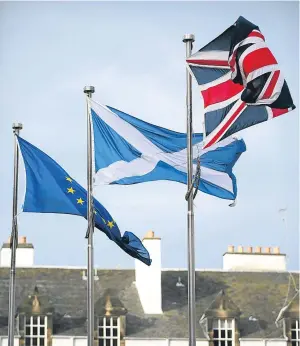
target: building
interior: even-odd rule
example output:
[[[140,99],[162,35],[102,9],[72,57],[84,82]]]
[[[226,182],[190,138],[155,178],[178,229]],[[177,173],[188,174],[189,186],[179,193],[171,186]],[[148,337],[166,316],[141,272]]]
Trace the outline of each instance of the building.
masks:
[[[223,269],[218,271],[196,270],[197,346],[204,346],[300,346],[299,306],[299,274],[287,272],[285,255],[280,253],[278,248],[264,250],[238,247],[236,251],[232,245],[223,256]],[[143,241],[150,253],[154,263],[149,267],[137,261],[134,270],[95,270],[95,346],[188,346],[187,294],[187,270],[161,269],[161,240],[155,236],[153,232],[148,232]],[[17,251],[16,300],[16,336],[15,345],[36,346],[83,346],[87,345],[86,292],[86,270],[77,268],[55,268],[34,266],[34,247],[21,237]],[[8,244],[3,244],[0,256],[0,346],[7,346],[7,335],[10,249]]]

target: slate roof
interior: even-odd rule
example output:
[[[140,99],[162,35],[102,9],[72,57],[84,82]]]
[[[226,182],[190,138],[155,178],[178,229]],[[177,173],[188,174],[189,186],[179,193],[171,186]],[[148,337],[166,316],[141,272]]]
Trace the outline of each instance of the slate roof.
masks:
[[[202,272],[196,271],[196,312],[198,321],[222,290],[241,312],[240,319],[240,330],[242,338],[278,338],[283,337],[281,328],[276,328],[275,321],[288,295],[288,299],[296,294],[292,283],[288,291],[289,281],[289,276],[293,275],[297,286],[299,287],[299,274],[263,272],[259,273],[235,272]],[[95,281],[95,305],[103,300],[104,293],[113,288],[112,302],[117,301],[128,311],[126,317],[126,337],[133,338],[184,338],[188,338],[187,311],[187,271],[162,271],[162,303],[163,315],[156,315],[150,316],[144,314],[135,285],[135,270],[98,270],[99,280]],[[82,280],[82,269],[31,268],[17,268],[16,307],[20,306],[37,285],[40,294],[49,297],[49,303],[54,309],[53,319],[54,323],[53,334],[76,336],[85,336],[87,331],[86,314],[86,280]],[[0,335],[7,335],[9,268],[0,268]],[[202,329],[198,323],[197,328],[197,338],[205,339]],[[184,287],[176,286],[179,276]]]

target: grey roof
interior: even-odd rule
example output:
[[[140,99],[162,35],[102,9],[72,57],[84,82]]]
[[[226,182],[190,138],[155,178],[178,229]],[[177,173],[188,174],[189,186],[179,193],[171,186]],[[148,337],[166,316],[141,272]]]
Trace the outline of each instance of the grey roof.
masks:
[[[290,273],[276,273],[264,272],[260,273],[232,272],[200,272],[196,271],[196,312],[198,321],[222,289],[241,312],[240,319],[241,338],[282,338],[282,330],[275,325],[275,320],[285,301],[296,294],[292,284],[288,290]],[[95,281],[95,302],[102,302],[106,291],[113,289],[115,297],[112,297],[112,302],[117,301],[128,311],[126,317],[126,337],[145,338],[149,337],[164,338],[188,338],[187,309],[187,271],[162,271],[162,304],[163,314],[150,316],[144,314],[135,285],[135,270],[98,270],[99,281]],[[34,268],[17,268],[16,306],[20,306],[37,285],[40,295],[47,296],[54,309],[53,319],[54,323],[53,334],[81,336],[86,335],[86,281],[82,279],[82,270],[76,269]],[[0,268],[0,335],[7,335],[9,268]],[[202,329],[198,323],[197,328],[197,338],[205,338]],[[299,275],[293,274],[295,281],[299,288]],[[184,287],[176,286],[179,276]]]

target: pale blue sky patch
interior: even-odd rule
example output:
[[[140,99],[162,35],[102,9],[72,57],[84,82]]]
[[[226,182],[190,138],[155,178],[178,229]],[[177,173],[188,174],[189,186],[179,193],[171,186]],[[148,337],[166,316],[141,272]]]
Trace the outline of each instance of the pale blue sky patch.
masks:
[[[222,32],[241,15],[259,26],[282,69],[297,108],[291,113],[239,133],[246,143],[247,149],[235,167],[239,190],[238,203],[235,208],[228,208],[228,202],[199,193],[195,201],[196,267],[220,268],[222,257],[228,245],[278,246],[289,256],[288,269],[298,269],[299,255],[298,215],[299,211],[299,135],[299,4],[295,2],[221,2],[0,2],[0,75],[1,195],[0,204],[2,229],[0,241],[5,241],[10,234],[12,201],[13,157],[13,139],[11,125],[15,120],[24,123],[23,137],[50,155],[84,186],[86,179],[86,119],[83,86],[92,84],[96,87],[95,99],[146,121],[181,132],[185,131],[185,49],[182,38],[185,33],[195,33],[194,50],[198,49]],[[121,231],[131,231],[141,237],[151,228],[162,240],[162,258],[164,267],[186,267],[186,215],[185,186],[174,182],[154,182],[131,186],[114,186],[96,187],[95,195],[117,221]],[[86,265],[86,220],[74,216],[27,214],[23,213],[19,219],[20,235],[26,235],[35,247],[37,264],[67,265]],[[101,267],[133,267],[133,260],[96,230],[95,243],[95,264]],[[202,105],[196,83],[193,83],[195,131],[200,132]],[[277,210],[287,206],[286,229]],[[20,197],[24,196],[24,176],[23,171],[20,177]]]

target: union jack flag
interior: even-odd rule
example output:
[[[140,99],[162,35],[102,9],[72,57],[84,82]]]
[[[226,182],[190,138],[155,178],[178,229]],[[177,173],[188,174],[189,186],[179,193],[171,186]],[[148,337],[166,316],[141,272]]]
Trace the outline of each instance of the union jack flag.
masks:
[[[204,103],[205,114],[204,118],[206,138],[204,149],[243,129],[271,119],[293,110],[295,107],[285,80],[275,58],[266,45],[264,37],[257,26],[240,16],[237,21],[218,37],[187,59],[187,63],[191,73],[195,78],[200,88]]]

